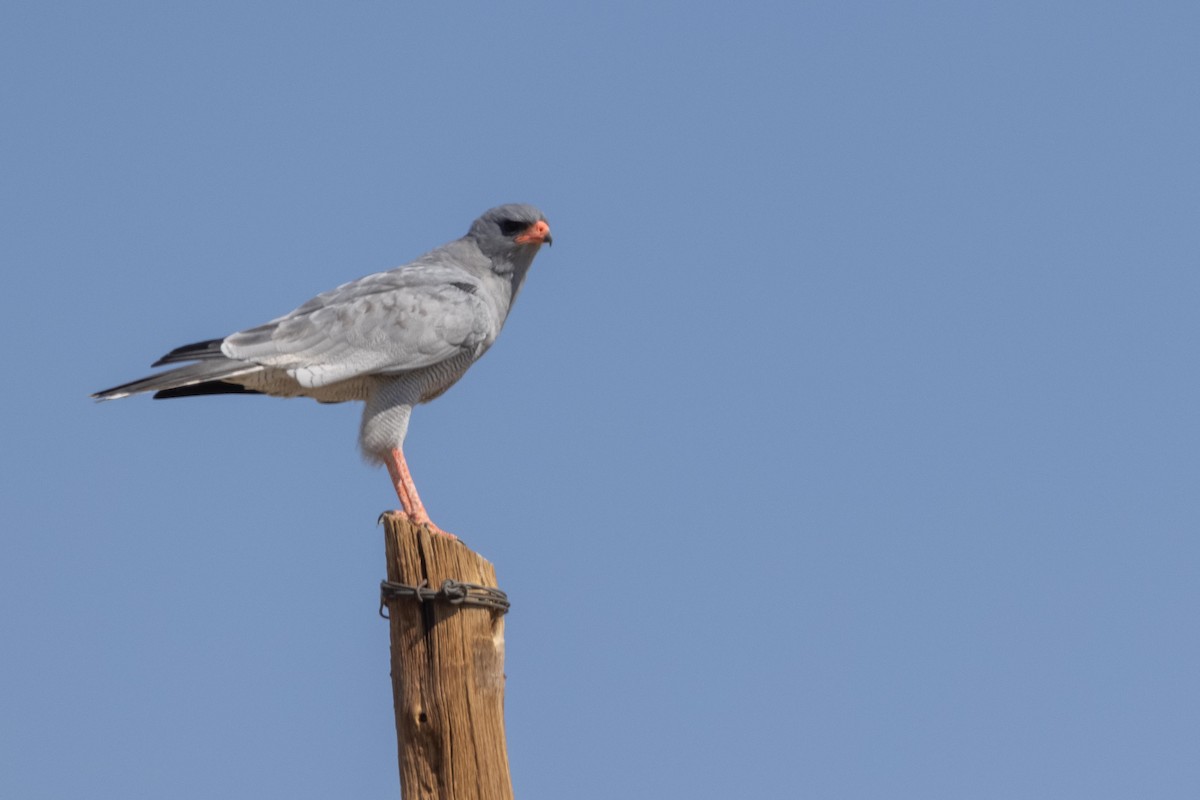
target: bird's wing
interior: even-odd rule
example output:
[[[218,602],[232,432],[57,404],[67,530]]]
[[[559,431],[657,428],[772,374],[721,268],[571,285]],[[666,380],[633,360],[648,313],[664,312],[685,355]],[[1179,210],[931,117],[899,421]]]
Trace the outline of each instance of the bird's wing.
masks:
[[[315,388],[362,375],[401,372],[430,366],[489,343],[500,326],[494,308],[478,296],[480,287],[470,273],[460,268],[428,264],[416,264],[353,281],[316,297],[293,312],[264,325],[234,334],[224,340],[221,349],[227,357],[285,370],[304,387]]]

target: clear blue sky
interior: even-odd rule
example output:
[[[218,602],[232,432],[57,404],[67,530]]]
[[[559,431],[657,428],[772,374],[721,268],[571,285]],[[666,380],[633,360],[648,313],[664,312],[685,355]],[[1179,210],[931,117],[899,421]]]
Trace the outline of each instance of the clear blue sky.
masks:
[[[508,735],[516,794],[522,798],[1194,798],[1200,790],[1200,494],[1200,382],[1197,361],[1200,242],[1200,11],[1195,3],[394,3],[5,3],[0,13],[0,245],[6,290],[0,642],[0,795],[24,800],[397,797],[386,625],[375,615],[384,554],[375,516],[396,503],[386,478],[356,455],[357,408],[250,397],[92,404],[87,393],[139,376],[168,348],[260,323],[343,281],[399,264],[459,234],[485,208],[508,200],[539,204],[554,229],[498,345],[445,397],[415,413],[406,450],[433,517],[492,560],[515,606],[508,620]]]

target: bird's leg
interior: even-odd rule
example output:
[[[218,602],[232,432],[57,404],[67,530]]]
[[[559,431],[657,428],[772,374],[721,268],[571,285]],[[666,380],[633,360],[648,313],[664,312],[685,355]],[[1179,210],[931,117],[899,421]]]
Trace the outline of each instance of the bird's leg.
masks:
[[[410,520],[416,524],[428,526],[432,532],[447,536],[453,539],[458,538],[434,524],[423,506],[401,449],[395,448],[390,450],[385,462],[403,509]]]

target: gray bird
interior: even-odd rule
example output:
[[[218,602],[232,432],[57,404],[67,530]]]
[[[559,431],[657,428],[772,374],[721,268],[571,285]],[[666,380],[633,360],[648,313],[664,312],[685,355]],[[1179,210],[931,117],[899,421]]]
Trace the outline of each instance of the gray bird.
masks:
[[[402,451],[412,407],[440,396],[495,342],[541,244],[552,244],[550,229],[541,211],[529,204],[510,204],[493,208],[474,221],[466,235],[429,252],[406,265],[350,282],[317,296],[290,313],[265,324],[224,337],[178,347],[151,366],[185,365],[93,394],[97,400],[111,400],[149,391],[159,398],[232,393],[311,397],[322,403],[361,401],[365,403],[358,442],[369,461],[386,464],[404,511],[416,523],[429,525],[434,532],[450,535],[432,523],[418,495]]]

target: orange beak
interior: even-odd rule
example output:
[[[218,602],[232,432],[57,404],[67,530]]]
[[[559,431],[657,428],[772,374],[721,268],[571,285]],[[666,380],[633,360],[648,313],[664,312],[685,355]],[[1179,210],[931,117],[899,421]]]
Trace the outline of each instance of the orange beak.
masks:
[[[544,220],[540,220],[529,226],[526,230],[514,237],[513,241],[519,244],[533,244],[540,245],[544,243],[552,245],[552,238],[548,224]]]

